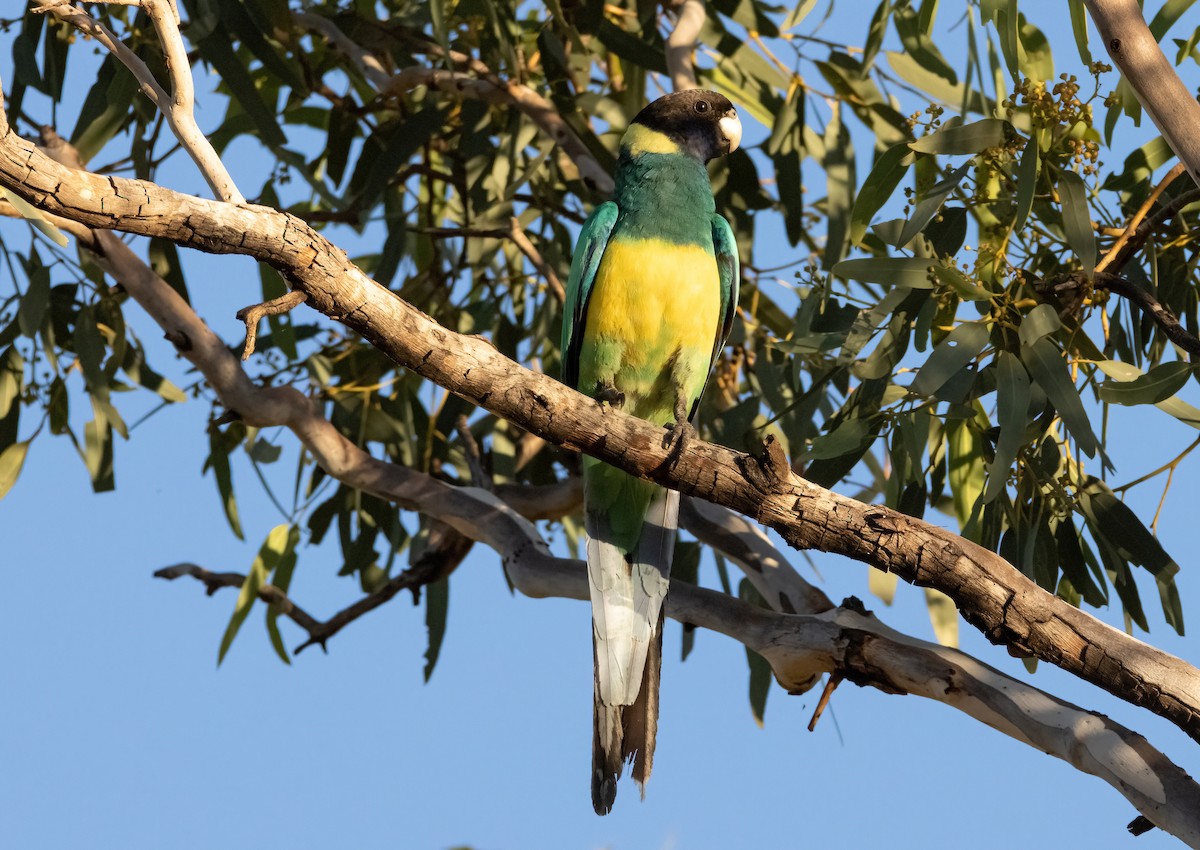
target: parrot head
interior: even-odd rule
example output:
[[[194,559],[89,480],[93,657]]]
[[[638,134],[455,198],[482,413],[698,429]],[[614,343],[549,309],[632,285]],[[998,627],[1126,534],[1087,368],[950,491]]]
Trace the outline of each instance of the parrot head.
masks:
[[[705,162],[733,151],[738,147],[742,134],[742,126],[732,103],[724,96],[716,92],[692,89],[665,95],[650,103],[637,114],[627,132],[627,139],[640,141],[648,135],[646,131],[664,136],[681,151]],[[653,144],[647,149],[653,152]]]

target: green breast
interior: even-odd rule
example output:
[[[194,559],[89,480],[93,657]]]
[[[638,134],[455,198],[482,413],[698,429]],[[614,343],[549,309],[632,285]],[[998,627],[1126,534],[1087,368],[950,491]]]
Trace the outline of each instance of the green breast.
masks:
[[[656,239],[683,245],[698,245],[712,252],[711,217],[715,210],[708,173],[703,163],[687,155],[647,153],[634,156],[623,148],[617,167],[615,199],[619,211],[614,233],[633,239]]]

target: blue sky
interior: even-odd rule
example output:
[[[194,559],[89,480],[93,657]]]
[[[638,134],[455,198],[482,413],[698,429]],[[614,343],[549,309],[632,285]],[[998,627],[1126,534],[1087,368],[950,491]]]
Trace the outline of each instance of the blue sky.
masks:
[[[694,655],[679,663],[679,625],[668,625],[658,755],[645,802],[624,782],[613,814],[597,819],[589,801],[591,654],[587,609],[584,603],[510,596],[493,553],[478,546],[452,580],[449,631],[433,681],[423,685],[424,613],[400,598],[335,637],[327,655],[310,649],[285,668],[272,653],[256,609],[220,670],[216,649],[234,602],[232,590],[208,599],[195,582],[167,583],[150,577],[161,566],[189,560],[214,570],[245,570],[278,515],[259,492],[248,466],[236,467],[246,544],[229,534],[211,478],[201,479],[207,406],[192,401],[154,415],[117,449],[117,492],[95,497],[74,450],[64,440],[38,439],[17,485],[0,506],[6,555],[0,568],[0,678],[4,695],[0,728],[0,847],[205,848],[353,846],[363,848],[720,848],[748,845],[952,847],[970,834],[973,846],[1169,847],[1177,844],[1159,832],[1132,840],[1123,829],[1136,812],[1111,788],[937,703],[842,685],[814,734],[805,730],[817,696],[772,692],[763,729],[750,716],[743,649],[720,636],[699,632]],[[201,314],[230,342],[241,338],[234,312],[257,298],[258,272],[247,260],[188,254],[188,281]],[[1173,726],[1043,664],[1034,684],[1133,727],[1194,775],[1200,774],[1200,749]],[[1121,479],[1168,461],[1195,433],[1161,414],[1114,408],[1108,428]],[[931,638],[921,592],[902,585],[891,609],[868,597],[864,566],[816,554],[824,589],[835,599],[858,594],[893,627]],[[1163,541],[1184,567],[1178,583],[1188,613],[1200,595],[1192,561],[1192,507],[1200,492],[1195,458],[1182,465],[1160,523]],[[292,595],[317,616],[326,616],[358,597],[354,583],[336,578],[337,552],[304,548]],[[1151,582],[1141,582],[1153,630],[1148,640],[1200,664],[1196,639],[1175,637],[1163,623]],[[963,649],[1024,680],[1025,668],[962,624]],[[238,143],[226,160],[248,194],[262,181],[261,162],[248,143]],[[1060,22],[1039,22],[1051,34],[1061,64],[1076,52]],[[184,163],[170,174],[174,189],[206,193],[200,178]],[[160,365],[174,356],[145,320],[136,325]],[[1152,515],[1159,491],[1136,491],[1131,503],[1144,516]],[[11,81],[10,36],[0,36],[0,80]],[[20,223],[0,222],[6,238],[19,236]],[[287,623],[284,638],[293,647],[302,636]],[[1119,612],[1101,616],[1120,626]]]

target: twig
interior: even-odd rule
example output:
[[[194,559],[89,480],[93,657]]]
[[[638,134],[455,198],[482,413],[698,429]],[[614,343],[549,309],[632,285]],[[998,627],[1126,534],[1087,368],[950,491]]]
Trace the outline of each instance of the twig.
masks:
[[[1178,319],[1149,292],[1126,278],[1107,273],[1096,273],[1094,277],[1095,284],[1125,298],[1152,318],[1169,340],[1195,357],[1200,357],[1200,339],[1193,335],[1182,326]]]
[[[320,34],[350,59],[376,90],[382,90],[387,84],[390,76],[382,65],[374,55],[361,47],[341,31],[331,20],[311,12],[295,11],[293,15],[294,20],[304,28],[311,30]]]
[[[830,674],[816,706],[811,719],[807,726],[808,732],[813,732],[819,720],[827,706],[834,691],[840,683],[841,677],[836,674]]]
[[[207,595],[212,596],[220,589],[226,587],[241,588],[246,578],[244,574],[232,572],[215,573],[191,563],[182,563],[160,569],[152,573],[154,577],[171,580],[184,576],[191,576],[205,585]],[[294,602],[279,588],[270,584],[264,584],[259,588],[258,597],[266,603],[276,605],[282,613],[303,629],[311,634],[319,630],[322,624]]]
[[[510,221],[510,227],[509,236],[514,243],[529,260],[547,282],[552,292],[561,305],[565,301],[565,288],[554,270],[543,258],[541,254],[525,234],[517,217],[513,216]]]
[[[1200,200],[1200,189],[1191,189],[1181,193],[1142,222],[1123,244],[1112,256],[1106,267],[1110,267],[1118,273],[1137,251],[1143,246],[1159,225],[1193,202]]]
[[[323,621],[318,620],[297,605],[279,588],[266,583],[258,590],[258,597],[263,601],[274,605],[308,634],[307,638],[292,651],[295,655],[315,644],[327,651],[327,641],[352,622],[389,601],[403,590],[411,590],[417,599],[421,587],[446,576],[460,564],[475,543],[444,524],[434,521],[429,545],[414,565],[391,579],[381,588]],[[234,572],[214,573],[193,564],[184,563],[154,571],[155,577],[171,580],[184,576],[191,576],[204,584],[208,596],[225,587],[241,587],[247,576]]]
[[[679,91],[698,88],[694,64],[693,53],[701,31],[707,16],[704,0],[684,0],[678,6],[675,25],[666,41],[665,50],[666,62],[674,90]]]
[[[456,431],[463,446],[473,485],[490,491],[494,490],[494,484],[491,477],[484,468],[480,447],[471,430],[466,415],[460,414],[456,421]]]
[[[1105,271],[1137,229],[1149,211],[1168,186],[1178,177],[1187,172],[1184,163],[1178,163],[1162,179],[1139,208],[1116,240],[1096,266],[1094,271],[1098,273]]]
[[[241,357],[243,361],[248,360],[255,350],[257,327],[263,317],[285,313],[305,302],[308,296],[303,292],[298,290],[292,290],[282,296],[268,301],[243,308],[236,313],[236,318],[244,322],[246,327],[246,337]]]
[[[565,289],[555,270],[546,261],[524,232],[517,217],[512,216],[508,228],[460,227],[425,227],[411,228],[416,232],[435,238],[481,238],[510,239],[546,281],[552,292],[561,305],[565,300]]]

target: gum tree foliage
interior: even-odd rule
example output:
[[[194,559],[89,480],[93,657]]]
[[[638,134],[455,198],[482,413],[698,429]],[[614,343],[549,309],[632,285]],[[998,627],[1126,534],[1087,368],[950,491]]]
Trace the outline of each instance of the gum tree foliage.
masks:
[[[772,434],[806,479],[909,513],[957,523],[963,536],[996,551],[1044,588],[1082,607],[1120,606],[1129,628],[1184,627],[1173,562],[1152,533],[1155,517],[1137,516],[1121,499],[1131,487],[1162,487],[1175,467],[1113,477],[1106,453],[1109,405],[1147,405],[1200,429],[1200,411],[1174,396],[1195,376],[1186,355],[1155,317],[1118,293],[1149,292],[1194,335],[1199,331],[1196,258],[1190,228],[1198,193],[1185,176],[1152,198],[1143,232],[1128,225],[1156,189],[1172,153],[1159,138],[1134,149],[1122,142],[1142,116],[1131,89],[1088,48],[1081,2],[1069,2],[1076,39],[1050,46],[1030,3],[885,0],[864,15],[865,3],[803,1],[791,8],[753,0],[713,0],[695,53],[699,84],[730,96],[750,128],[745,148],[711,166],[717,207],[734,224],[745,267],[739,318],[699,417],[703,439],[751,450]],[[647,0],[475,0],[319,5],[307,13],[328,19],[398,85],[381,89],[345,49],[300,23],[284,0],[184,0],[183,32],[212,125],[205,130],[220,154],[248,136],[275,164],[261,185],[241,187],[256,202],[282,207],[357,250],[357,264],[451,330],[485,336],[506,356],[557,374],[560,291],[577,227],[605,191],[581,166],[587,158],[611,174],[621,132],[646,99],[670,87],[664,46],[675,17]],[[437,529],[427,519],[330,479],[301,452],[293,492],[264,492],[254,479],[232,475],[244,454],[257,468],[281,462],[281,437],[230,421],[202,381],[181,388],[160,375],[126,320],[134,306],[88,256],[11,222],[0,230],[7,274],[0,288],[0,496],[16,483],[31,440],[70,439],[98,492],[118,487],[121,454],[138,450],[123,414],[130,391],[214,406],[208,430],[180,437],[208,443],[207,477],[239,538],[238,500],[274,498],[285,518],[266,540],[250,574],[285,591],[308,546],[337,538],[344,575],[371,595],[419,558]],[[550,485],[578,473],[578,459],[424,382],[340,326],[302,309],[270,317],[247,368],[257,380],[302,388],[346,437],[385,459],[453,481],[469,481],[473,445],[494,485]],[[33,10],[12,21],[14,74],[5,87],[9,117],[27,135],[52,119],[93,170],[153,180],[180,155],[174,139],[131,75],[108,53],[77,114],[32,112],[31,91],[62,101],[90,47],[71,27]],[[144,13],[127,5],[90,9],[165,81],[164,52]],[[1199,61],[1196,33],[1175,24],[1190,2],[1166,2],[1150,25],[1179,64]],[[582,146],[570,153],[509,96],[514,84],[542,96]],[[426,589],[430,673],[446,620],[450,575],[437,574]],[[157,239],[148,248],[153,267],[186,297],[189,287],[173,244]],[[943,596],[927,597],[942,637],[953,640],[956,617]],[[694,582],[701,547],[681,541],[676,573]],[[243,591],[220,649],[223,656],[256,599]],[[582,536],[574,511],[551,521],[573,551]],[[286,292],[278,273],[261,266],[262,300]],[[848,17],[863,20],[850,44],[825,35]],[[272,641],[286,661],[276,605],[265,607]],[[753,658],[756,712],[766,699],[765,668]],[[871,589],[889,599],[895,579],[875,572]]]

